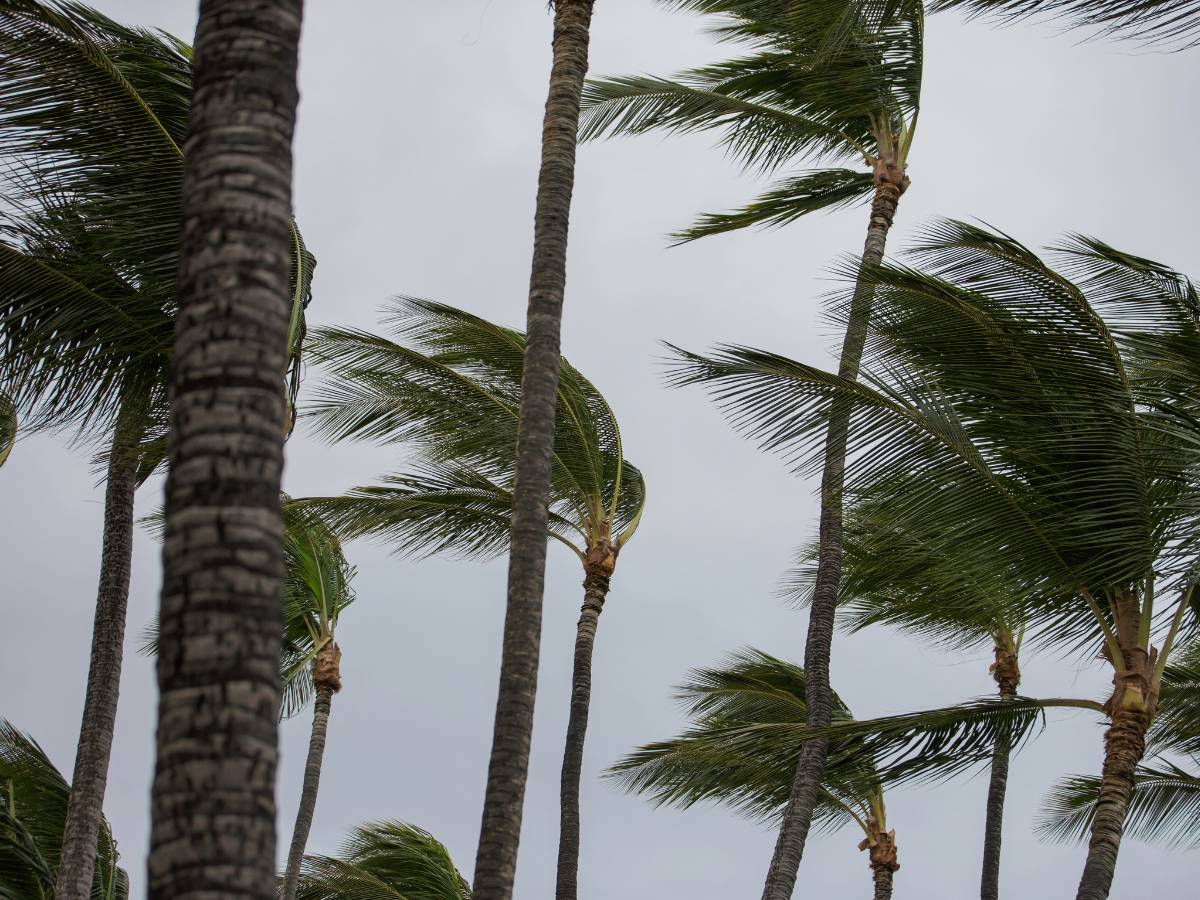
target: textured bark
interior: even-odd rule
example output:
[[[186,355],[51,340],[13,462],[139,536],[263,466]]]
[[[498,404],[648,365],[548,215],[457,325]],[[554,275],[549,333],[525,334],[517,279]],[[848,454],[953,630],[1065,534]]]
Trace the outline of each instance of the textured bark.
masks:
[[[512,897],[532,731],[540,641],[548,517],[548,505],[560,352],[559,346],[571,198],[573,189],[580,98],[586,70],[592,0],[556,0],[552,67],[543,128],[542,153],[535,213],[535,237],[527,316],[527,330],[517,442],[512,530],[499,691],[473,884],[474,900],[508,900]]]
[[[981,900],[998,900],[1003,818],[1011,745],[1011,737],[1005,733],[997,736],[992,760],[986,810],[985,835],[981,881]],[[1015,649],[1005,636],[997,634],[994,651],[995,659],[990,671],[996,681],[1001,699],[1011,699],[1015,696],[1020,678],[1018,659]]]
[[[872,867],[874,892],[873,896],[875,900],[888,900],[892,897],[893,883],[893,871],[886,867]]]
[[[202,0],[194,46],[194,90],[185,153],[178,312],[173,357],[173,397],[157,674],[160,694],[148,874],[149,900],[274,900],[276,894],[275,781],[277,757],[283,568],[280,492],[285,413],[284,380],[290,307],[291,146],[298,95],[296,77],[302,0]]]
[[[842,498],[851,406],[840,399],[833,402],[826,437],[822,483],[818,560],[805,652],[807,726],[820,729],[830,724],[832,709],[829,663],[842,564]],[[763,900],[790,900],[825,768],[829,742],[818,740],[805,742],[800,752],[788,804],[785,809],[762,895]],[[909,181],[898,166],[880,163],[876,167],[876,187],[862,259],[874,265],[882,261],[887,234],[892,224],[900,197]],[[869,325],[874,290],[861,280],[854,294],[839,363],[839,376],[856,380]]]
[[[340,671],[340,651],[336,644],[330,642],[313,661],[314,681],[316,692],[308,755],[305,768],[300,802],[296,818],[280,897],[284,900],[295,900],[301,866],[315,812],[332,697],[341,688]]]
[[[1112,722],[1105,735],[1105,754],[1095,815],[1092,824],[1087,858],[1077,893],[1077,900],[1106,900],[1111,886],[1133,786],[1136,767],[1144,755],[1146,734],[1156,709],[1157,699],[1151,675],[1157,656],[1131,644],[1133,629],[1126,626],[1118,603],[1117,631],[1124,658],[1124,671],[1114,674],[1114,692],[1106,706]]]
[[[54,895],[61,900],[89,900],[92,893],[95,860],[118,703],[130,575],[134,522],[134,496],[137,485],[134,440],[127,422],[119,422],[115,431],[107,472],[101,562],[86,694]]]
[[[580,848],[580,825],[579,792],[584,744],[590,706],[593,645],[598,622],[609,587],[612,565],[608,563],[589,568],[584,580],[585,596],[577,627],[569,718],[561,776],[560,797],[560,841],[559,845],[556,894],[557,900],[575,900],[577,893],[578,860]]]
[[[889,900],[892,894],[894,874],[899,868],[894,830],[886,830],[886,826],[880,826],[872,815],[867,820],[872,830],[872,835],[859,844],[859,850],[869,849],[869,864],[872,871],[874,891],[874,900]]]

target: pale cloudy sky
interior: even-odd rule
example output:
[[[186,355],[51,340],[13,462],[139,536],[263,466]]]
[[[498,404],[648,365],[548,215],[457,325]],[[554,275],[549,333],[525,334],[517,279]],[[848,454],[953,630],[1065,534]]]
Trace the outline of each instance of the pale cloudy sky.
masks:
[[[631,139],[582,148],[573,214],[564,351],[605,393],[621,420],[629,457],[647,473],[650,500],[643,526],[622,557],[596,645],[594,698],[584,774],[581,892],[590,898],[758,897],[774,834],[718,808],[656,810],[597,779],[602,769],[639,743],[671,735],[683,724],[668,695],[685,671],[747,644],[799,662],[807,620],[774,595],[793,548],[811,536],[815,520],[814,489],[734,435],[700,392],[669,392],[661,386],[659,339],[698,349],[726,339],[829,365],[835,338],[819,317],[831,262],[861,246],[866,211],[849,209],[774,231],[727,236],[668,251],[662,236],[697,213],[739,204],[757,189],[701,137]],[[310,319],[373,328],[379,304],[397,292],[440,299],[513,326],[523,324],[540,128],[552,25],[543,0],[309,0],[303,47],[296,195],[300,225],[320,260]],[[978,217],[1036,246],[1075,229],[1196,273],[1197,52],[1164,56],[1024,25],[1000,30],[942,15],[929,23],[922,121],[892,244],[897,250],[932,216]],[[471,876],[495,696],[504,587],[504,563],[400,562],[370,544],[353,544],[359,599],[341,625],[345,689],[336,698],[311,850],[334,851],[349,825],[393,816],[422,825],[446,843],[466,876]],[[69,773],[83,694],[100,541],[101,495],[85,454],[38,436],[20,442],[0,478],[0,532],[7,601],[1,714],[35,735]],[[553,890],[559,766],[581,574],[569,556],[552,549],[534,747],[516,894],[520,900],[549,896]],[[1008,897],[1070,897],[1082,866],[1082,848],[1040,844],[1029,829],[1043,793],[1060,773],[1099,771],[1102,729],[1083,713],[1053,716],[1045,734],[1012,763],[1002,888]],[[143,896],[155,690],[152,664],[134,652],[160,587],[158,548],[144,535],[136,543],[125,669],[107,806],[138,899]],[[986,777],[890,796],[903,867],[895,879],[897,899],[958,900],[977,892]],[[883,630],[835,642],[834,684],[861,718],[992,692],[987,652],[945,656]],[[592,44],[592,73],[663,72],[720,57],[698,19],[664,12],[651,0],[599,0]],[[289,444],[286,488],[294,495],[335,492],[401,466],[392,450],[322,446],[301,428]],[[796,897],[866,895],[869,872],[852,833],[811,840]],[[1126,843],[1112,896],[1183,895],[1196,856]],[[1027,661],[1023,688],[1032,695],[1103,695],[1102,670],[1078,659]],[[173,0],[103,0],[107,14],[191,38],[196,4]],[[285,850],[300,784],[309,721],[302,716],[284,725],[279,800]],[[142,514],[159,504],[160,482],[138,495]]]

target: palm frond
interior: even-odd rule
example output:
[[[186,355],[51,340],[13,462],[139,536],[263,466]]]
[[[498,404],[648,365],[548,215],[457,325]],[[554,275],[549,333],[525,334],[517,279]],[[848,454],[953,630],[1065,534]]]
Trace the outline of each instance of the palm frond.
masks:
[[[872,173],[841,169],[828,169],[805,173],[783,180],[742,208],[731,212],[704,214],[693,226],[671,235],[677,244],[748,227],[779,227],[789,224],[804,215],[821,210],[832,210],[864,201],[874,188]]]
[[[69,785],[36,742],[4,720],[0,720],[0,898],[15,900],[53,896],[70,790]],[[92,894],[93,900],[128,900],[128,879],[126,873],[118,867],[119,856],[108,822],[101,821]]]
[[[1099,34],[1128,38],[1156,47],[1182,49],[1194,46],[1200,38],[1200,3],[1190,0],[1056,0],[932,0],[930,10],[963,9],[970,17],[984,17],[1001,21],[1041,18],[1091,30]]]
[[[468,884],[455,867],[446,848],[428,833],[414,826],[394,821],[370,823],[356,827],[346,842],[339,857],[305,855],[296,900],[381,900],[385,898],[409,900],[469,900],[471,894]]]
[[[1200,844],[1200,765],[1193,765],[1191,771],[1166,761],[1154,765],[1137,766],[1125,826],[1124,836],[1148,842],[1161,842],[1172,848],[1185,847],[1194,848]],[[1060,780],[1045,797],[1035,830],[1046,839],[1058,842],[1081,842],[1090,834],[1100,787],[1100,777],[1077,775]]]
[[[16,441],[18,430],[18,419],[15,407],[10,398],[4,392],[0,390],[0,467],[7,460]]]

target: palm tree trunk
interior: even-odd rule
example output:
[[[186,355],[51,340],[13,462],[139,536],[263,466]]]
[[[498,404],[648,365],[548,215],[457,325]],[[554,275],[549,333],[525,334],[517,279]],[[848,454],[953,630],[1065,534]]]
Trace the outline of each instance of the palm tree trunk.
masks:
[[[1134,772],[1144,753],[1146,733],[1150,717],[1144,709],[1117,709],[1113,715],[1112,722],[1105,736],[1105,755],[1096,810],[1092,825],[1087,858],[1077,894],[1077,900],[1106,900],[1115,871],[1117,857],[1134,782]]]
[[[1003,817],[1011,747],[1011,736],[1003,732],[997,735],[992,760],[986,810],[985,835],[981,881],[981,900],[998,900]],[[998,637],[995,646],[995,661],[991,668],[1002,700],[1009,700],[1015,697],[1020,678],[1016,650],[1006,641]]]
[[[893,871],[889,868],[885,866],[872,866],[874,892],[873,896],[874,900],[888,900],[892,897],[893,885]]]
[[[556,0],[552,68],[544,120],[541,163],[535,214],[535,236],[527,318],[527,331],[517,443],[511,545],[499,689],[473,885],[475,900],[510,900],[513,891],[533,721],[539,651],[547,537],[549,492],[560,353],[559,347],[570,208],[573,187],[580,99],[586,68],[593,0]]]
[[[127,416],[120,416],[115,428],[107,472],[101,562],[87,686],[54,896],[63,900],[87,900],[91,898],[95,863],[118,701],[130,576],[134,523],[134,498],[137,485],[136,436]]]
[[[818,562],[805,651],[807,726],[820,729],[830,724],[832,709],[829,663],[842,564],[842,497],[851,408],[848,402],[833,401],[827,432],[822,483]],[[815,739],[804,744],[800,753],[789,800],[785,809],[761,900],[790,900],[824,772],[829,742]],[[898,166],[877,165],[875,194],[862,258],[865,263],[876,264],[882,261],[886,239],[907,180]],[[860,280],[854,295],[839,364],[839,376],[856,380],[868,329],[874,288]]]
[[[177,327],[173,351],[172,462],[168,477],[158,664],[159,706],[148,874],[148,900],[190,900],[218,896],[248,900],[274,900],[276,895],[275,782],[277,759],[283,568],[280,498],[285,412],[284,381],[290,306],[291,147],[298,94],[296,79],[302,0],[202,0],[194,46],[194,89],[185,154]]]
[[[590,705],[593,645],[598,622],[609,587],[611,571],[588,570],[584,583],[585,596],[577,628],[569,719],[561,777],[560,800],[560,837],[556,894],[557,900],[575,900],[577,893],[578,862],[580,843],[579,791],[584,744]]]
[[[281,894],[282,900],[295,900],[301,864],[314,817],[319,785],[332,697],[334,691],[331,685],[323,684],[317,688],[307,761],[305,766],[301,799],[296,818]]]

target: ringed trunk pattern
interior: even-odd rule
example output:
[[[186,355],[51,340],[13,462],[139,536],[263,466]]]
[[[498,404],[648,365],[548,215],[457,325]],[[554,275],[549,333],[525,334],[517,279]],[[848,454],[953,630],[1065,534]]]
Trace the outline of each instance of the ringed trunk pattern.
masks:
[[[61,900],[89,900],[92,894],[95,860],[118,703],[131,564],[134,523],[134,501],[137,484],[135,441],[126,422],[119,421],[114,432],[106,482],[102,552],[87,687],[54,895]]]
[[[302,861],[315,813],[329,718],[333,694],[341,690],[340,666],[341,650],[331,640],[314,658],[312,666],[315,691],[314,710],[308,755],[304,772],[301,798],[296,817],[281,893],[282,900],[295,900]]]
[[[593,646],[599,618],[607,595],[616,557],[609,543],[605,540],[597,552],[590,552],[584,581],[585,595],[577,627],[569,718],[561,776],[560,797],[560,837],[556,894],[557,900],[575,900],[577,893],[578,862],[580,847],[580,820],[579,793],[584,744],[590,706]]]
[[[986,811],[985,836],[981,882],[981,900],[998,900],[1004,806],[1011,748],[1011,738],[1007,735],[997,735],[992,761]],[[994,661],[989,670],[996,682],[1001,699],[1011,699],[1015,696],[1020,680],[1019,662],[1017,652],[1010,637],[998,633],[995,637]]]
[[[587,66],[593,0],[556,0],[552,67],[544,119],[522,383],[516,455],[513,512],[502,657],[495,722],[473,883],[475,900],[510,900],[513,890],[530,749],[539,654],[548,522],[548,506],[560,353],[560,326],[566,274],[566,255],[574,177],[580,99]]]
[[[290,309],[292,140],[298,94],[296,79],[302,0],[201,0],[194,49],[194,88],[185,151],[177,320],[173,356],[173,394],[160,627],[158,729],[147,884],[149,900],[276,900],[275,784],[280,690],[279,669],[284,571],[280,498],[285,412],[284,382]]]
[[[1136,767],[1144,755],[1146,734],[1156,710],[1157,698],[1152,677],[1158,653],[1130,645],[1127,628],[1122,628],[1122,615],[1118,609],[1118,632],[1125,662],[1125,671],[1114,674],[1114,692],[1107,704],[1111,723],[1105,735],[1105,753],[1096,810],[1092,824],[1087,857],[1077,894],[1077,900],[1104,900],[1108,897],[1133,787]]]
[[[847,403],[834,400],[828,424],[822,482],[818,562],[805,651],[807,727],[825,728],[831,723],[832,707],[829,662],[842,564],[842,498],[851,409]],[[790,900],[824,772],[828,750],[827,740],[805,741],[800,753],[788,803],[785,809],[761,900]],[[862,258],[865,263],[876,264],[882,261],[887,235],[893,222],[899,199],[909,184],[902,167],[892,162],[875,162],[875,192]],[[839,376],[856,380],[869,324],[874,291],[870,285],[860,281],[855,291],[839,364]]]
[[[895,830],[885,830],[885,826],[880,826],[873,815],[868,817],[867,823],[873,833],[859,844],[859,850],[869,849],[869,864],[872,871],[874,892],[874,900],[890,900],[893,888],[894,873],[900,868],[897,858],[897,847],[895,839]]]

